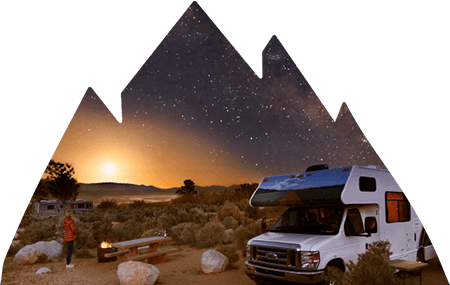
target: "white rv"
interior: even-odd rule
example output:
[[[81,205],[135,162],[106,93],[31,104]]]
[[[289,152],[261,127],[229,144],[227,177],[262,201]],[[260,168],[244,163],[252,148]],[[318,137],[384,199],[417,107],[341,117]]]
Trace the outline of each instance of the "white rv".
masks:
[[[247,258],[245,269],[247,275],[257,283],[265,279],[280,280],[303,283],[322,283],[325,269],[332,266],[345,271],[345,263],[351,260],[356,261],[358,253],[363,253],[371,242],[382,240],[387,240],[391,243],[392,259],[412,260],[429,260],[437,255],[418,217],[395,180],[388,171],[375,166],[353,166],[331,169],[325,165],[308,168],[306,172],[264,178],[250,200],[250,205],[258,207],[275,206],[285,206],[289,207],[271,230],[250,240],[247,245]]]
[[[62,202],[58,200],[41,200],[38,202],[34,202],[32,205],[31,216],[37,219],[56,217],[64,213],[63,206]],[[81,213],[93,210],[93,205],[92,201],[88,200],[78,199],[74,201],[67,201],[66,209],[71,209],[77,213]]]

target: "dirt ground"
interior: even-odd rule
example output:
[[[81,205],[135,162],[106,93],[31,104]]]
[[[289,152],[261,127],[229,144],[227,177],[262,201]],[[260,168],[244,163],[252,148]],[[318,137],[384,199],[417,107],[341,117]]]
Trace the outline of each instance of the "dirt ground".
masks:
[[[98,263],[97,257],[88,259],[78,259],[74,257],[73,260],[75,267],[71,269],[65,269],[65,261],[50,262],[45,264],[21,265],[23,266],[16,265],[12,262],[13,258],[9,257],[4,261],[3,273],[1,281],[1,285],[36,284],[83,284],[116,285],[120,284],[117,274],[118,261],[103,263]],[[201,259],[202,253],[208,249],[199,250],[184,246],[180,246],[180,251],[169,255],[168,261],[164,263],[156,264],[161,274],[156,284],[186,284],[207,285],[211,284],[224,285],[234,284],[241,285],[251,285],[255,283],[244,273],[244,263],[246,259],[242,255],[240,259],[236,264],[236,269],[226,271],[219,274],[204,275],[201,271]],[[436,258],[429,262],[429,267],[423,270],[422,275],[422,284],[427,285],[447,285],[449,284],[443,270],[440,266],[439,260]],[[53,273],[41,274],[35,274],[41,267],[48,267]],[[411,284],[419,284],[419,277],[410,277]]]

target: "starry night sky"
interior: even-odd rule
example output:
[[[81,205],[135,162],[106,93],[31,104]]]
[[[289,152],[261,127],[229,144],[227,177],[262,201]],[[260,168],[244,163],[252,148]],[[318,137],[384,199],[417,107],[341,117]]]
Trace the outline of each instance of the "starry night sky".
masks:
[[[356,123],[347,106],[343,104],[337,119],[333,120],[276,36],[271,38],[262,54],[263,77],[259,78],[195,1],[176,24],[122,92],[123,123],[119,125],[92,88],[88,89],[53,158],[58,161],[73,163],[79,182],[87,183],[108,181],[150,185],[161,187],[177,187],[186,179],[191,179],[198,185],[228,185],[236,183],[259,183],[262,177],[303,171],[311,164],[327,163],[332,168],[355,164],[384,166]],[[115,171],[104,171],[106,164]],[[344,81],[338,88],[346,88]]]

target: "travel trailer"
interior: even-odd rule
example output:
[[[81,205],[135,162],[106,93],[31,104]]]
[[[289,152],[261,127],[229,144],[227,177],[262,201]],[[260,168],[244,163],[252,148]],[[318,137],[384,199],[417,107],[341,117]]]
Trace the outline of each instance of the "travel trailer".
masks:
[[[250,240],[247,245],[247,259],[245,269],[247,275],[258,283],[263,279],[280,280],[303,283],[315,283],[322,282],[326,269],[333,266],[345,272],[345,263],[351,260],[356,261],[358,253],[363,253],[373,241],[386,240],[391,243],[391,260],[398,259],[414,261],[419,260],[424,261],[436,256],[434,249],[418,217],[395,180],[388,171],[375,166],[353,166],[331,169],[324,165],[309,167],[306,172],[263,178],[250,200],[250,205],[256,207],[279,206],[289,207],[269,231]]]
[[[56,217],[64,213],[63,209],[63,205],[61,201],[55,200],[41,200],[41,201],[33,203],[32,207],[31,216],[37,219]],[[66,209],[72,209],[76,213],[81,213],[93,210],[93,205],[92,201],[88,200],[78,199],[74,201],[67,201]]]

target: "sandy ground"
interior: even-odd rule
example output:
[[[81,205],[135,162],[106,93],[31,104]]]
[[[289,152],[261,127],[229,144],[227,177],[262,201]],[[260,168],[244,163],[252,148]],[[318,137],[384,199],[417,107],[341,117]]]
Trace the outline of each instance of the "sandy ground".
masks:
[[[72,258],[76,266],[72,269],[66,269],[64,261],[42,264],[24,265],[20,266],[12,263],[13,257],[7,257],[4,263],[3,272],[1,281],[1,285],[26,284],[79,284],[118,285],[120,284],[117,274],[118,261],[105,263],[98,263],[97,258],[83,259]],[[185,285],[190,284],[205,285],[210,284],[227,285],[231,284],[246,285],[250,285],[255,283],[244,273],[244,264],[245,258],[242,256],[236,264],[236,269],[226,271],[219,274],[205,275],[200,271],[201,254],[208,249],[197,250],[182,245],[179,252],[170,254],[167,262],[156,264],[161,273],[159,278],[156,284],[181,284]],[[422,284],[431,285],[445,285],[449,284],[437,258],[429,261],[429,267],[423,270],[422,277]],[[43,267],[51,269],[52,273],[42,274],[35,274],[37,270]],[[419,277],[409,277],[413,284],[419,284]]]

